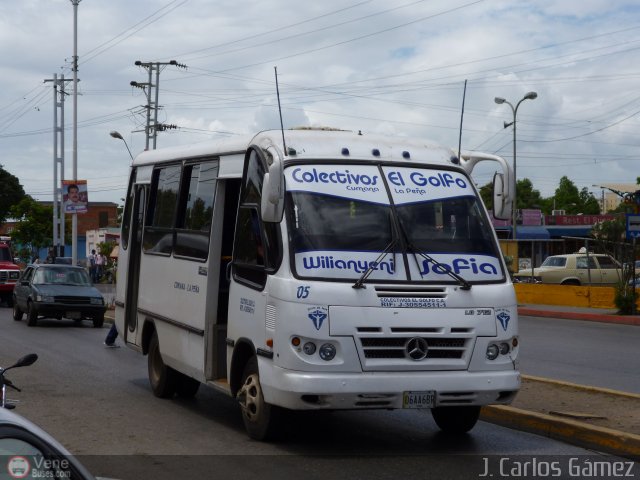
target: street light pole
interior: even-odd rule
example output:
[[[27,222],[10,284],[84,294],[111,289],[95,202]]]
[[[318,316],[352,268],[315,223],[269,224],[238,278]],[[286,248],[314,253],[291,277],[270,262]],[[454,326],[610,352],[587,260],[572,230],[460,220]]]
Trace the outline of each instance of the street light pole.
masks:
[[[77,39],[77,8],[81,0],[71,0],[73,7],[74,16],[73,43],[73,125],[72,156],[73,180],[77,182],[77,100],[78,80],[77,76],[78,70]],[[77,265],[78,260],[77,251],[78,246],[77,243],[78,229],[77,220],[77,212],[74,211],[72,215],[72,265]]]
[[[518,108],[523,101],[528,99],[532,100],[537,98],[537,92],[528,92],[516,105],[515,107],[508,101],[501,97],[495,97],[494,100],[496,104],[501,104],[506,103],[511,107],[513,115],[513,122],[504,122],[504,128],[507,128],[513,124],[513,197],[512,220],[512,239],[517,240],[516,216],[517,206],[517,201],[516,189],[517,185],[516,166],[516,117]]]
[[[111,131],[110,134],[111,137],[122,140],[124,143],[133,162],[133,156],[130,150],[126,141],[121,134],[117,131]]]
[[[592,187],[596,187],[601,189],[601,212],[599,213],[604,214],[605,212],[605,188],[608,188],[600,185],[592,184]]]

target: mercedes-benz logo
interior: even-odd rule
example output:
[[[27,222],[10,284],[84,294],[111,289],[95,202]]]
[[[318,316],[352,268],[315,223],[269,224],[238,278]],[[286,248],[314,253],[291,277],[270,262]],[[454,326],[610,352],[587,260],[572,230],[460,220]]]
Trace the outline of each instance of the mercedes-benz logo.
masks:
[[[413,337],[407,341],[405,348],[405,353],[407,357],[415,361],[419,361],[424,359],[427,357],[428,349],[428,345],[427,341],[423,338],[419,337]]]

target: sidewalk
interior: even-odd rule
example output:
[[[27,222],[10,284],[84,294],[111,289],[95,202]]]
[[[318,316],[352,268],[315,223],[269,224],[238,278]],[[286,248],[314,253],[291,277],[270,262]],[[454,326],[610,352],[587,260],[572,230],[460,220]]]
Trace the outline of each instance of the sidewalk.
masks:
[[[482,420],[556,439],[588,449],[634,459],[640,458],[640,394],[630,393],[575,384],[543,378],[524,375],[521,390],[512,405],[483,407]],[[623,316],[612,310],[549,305],[519,305],[519,315],[547,317],[635,325],[640,325],[640,316]]]
[[[518,313],[522,316],[532,316],[579,320],[635,325],[640,325],[640,315],[618,315],[617,310],[577,307],[558,305],[518,304]]]

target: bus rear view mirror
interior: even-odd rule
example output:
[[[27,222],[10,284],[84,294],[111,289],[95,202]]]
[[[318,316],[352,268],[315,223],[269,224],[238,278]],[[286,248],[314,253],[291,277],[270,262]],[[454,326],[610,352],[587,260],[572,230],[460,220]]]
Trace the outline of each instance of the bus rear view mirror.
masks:
[[[512,206],[510,195],[508,193],[508,187],[504,181],[504,174],[498,172],[494,174],[493,181],[493,215],[495,219],[507,220],[511,218]]]
[[[274,158],[273,162],[269,168],[269,172],[265,174],[263,183],[261,203],[261,214],[263,222],[270,222],[279,223],[282,219],[284,207],[284,180],[282,163],[280,159]]]

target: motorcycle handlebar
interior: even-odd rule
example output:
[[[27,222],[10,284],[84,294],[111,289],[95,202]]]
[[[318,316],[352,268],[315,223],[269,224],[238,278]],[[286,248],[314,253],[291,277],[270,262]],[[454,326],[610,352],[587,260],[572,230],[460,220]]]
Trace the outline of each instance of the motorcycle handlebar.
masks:
[[[21,358],[14,364],[6,368],[0,368],[0,406],[9,409],[15,408],[15,405],[8,403],[6,398],[5,387],[9,387],[21,393],[21,389],[15,386],[9,379],[4,376],[9,369],[32,365],[38,358],[37,354],[28,354]]]

